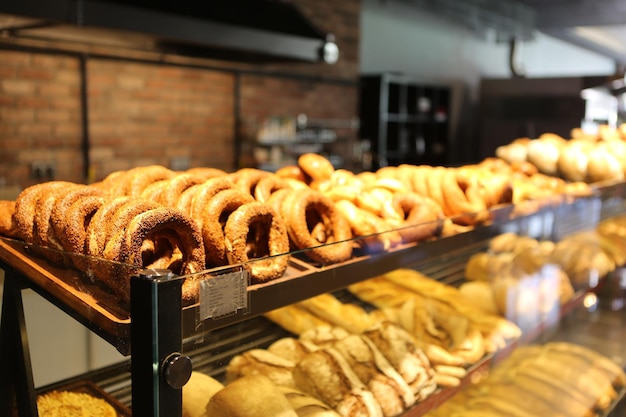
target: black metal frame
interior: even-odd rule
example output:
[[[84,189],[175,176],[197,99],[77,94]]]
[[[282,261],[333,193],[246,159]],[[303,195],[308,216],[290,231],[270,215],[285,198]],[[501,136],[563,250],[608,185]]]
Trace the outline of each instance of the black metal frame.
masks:
[[[0,326],[0,365],[2,369],[0,373],[0,416],[11,416],[17,409],[19,417],[37,417],[36,394],[34,384],[28,339],[26,330],[22,296],[22,277],[12,269],[6,267],[5,272],[1,319]]]
[[[168,271],[148,270],[135,277],[131,277],[131,313],[133,318],[131,324],[131,366],[133,414],[140,416],[159,416],[182,417],[182,387],[191,374],[191,364],[189,359],[181,354],[183,337],[181,322],[182,306],[181,293],[182,281]],[[0,416],[38,417],[37,402],[37,391],[34,384],[30,352],[23,308],[22,289],[26,288],[25,278],[17,272],[3,266],[5,272],[0,335]]]

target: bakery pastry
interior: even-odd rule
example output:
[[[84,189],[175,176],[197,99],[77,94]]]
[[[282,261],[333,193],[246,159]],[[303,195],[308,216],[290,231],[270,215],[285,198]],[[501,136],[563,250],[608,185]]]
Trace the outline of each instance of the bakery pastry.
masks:
[[[298,415],[285,396],[269,378],[263,375],[246,375],[228,384],[208,401],[206,408],[206,416],[233,417],[248,417],[252,416],[259,417],[298,417]]]
[[[342,416],[383,417],[382,410],[371,391],[369,391],[340,353],[331,348],[325,348],[310,353],[294,367],[293,376],[296,384],[299,389],[319,399],[333,408]]]
[[[316,327],[331,326],[330,323],[318,317],[306,310],[296,304],[292,304],[265,313],[265,317],[293,334],[299,335]]]
[[[415,396],[408,384],[392,366],[369,338],[358,335],[350,335],[332,344],[334,349],[343,356],[359,378],[373,394],[380,406],[385,417],[396,416],[415,403]]]
[[[267,349],[270,352],[276,355],[296,363],[303,359],[308,353],[318,349],[318,347],[312,343],[290,337],[284,337],[271,344]]]
[[[37,397],[37,406],[40,417],[67,417],[71,416],[90,417],[117,417],[117,413],[114,407],[105,400],[94,396],[88,393],[58,390],[50,392]]]
[[[285,387],[279,387],[278,389],[283,393],[299,417],[339,417],[339,414],[326,404],[319,400],[299,390]]]
[[[348,303],[343,303],[332,295],[326,293],[300,302],[298,305],[325,321],[348,330],[349,332],[359,334],[368,329],[373,323],[371,318],[365,310],[359,305]]]
[[[215,379],[208,375],[197,371],[193,371],[189,380],[183,387],[182,391],[182,417],[204,417],[207,404],[212,397],[225,386]]]
[[[296,363],[276,355],[264,349],[251,349],[232,358],[226,369],[226,379],[228,383],[247,375],[263,375],[268,378],[276,385],[290,387],[295,387],[292,372]]]

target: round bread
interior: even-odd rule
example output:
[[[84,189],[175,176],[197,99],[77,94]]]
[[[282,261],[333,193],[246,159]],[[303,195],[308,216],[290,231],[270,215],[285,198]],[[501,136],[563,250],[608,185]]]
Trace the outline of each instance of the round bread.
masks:
[[[474,305],[487,313],[497,315],[500,313],[498,306],[495,301],[493,291],[489,282],[485,281],[470,281],[462,284],[459,289],[462,295],[466,298],[468,302]]]
[[[589,155],[588,170],[587,172],[588,176],[588,181],[592,183],[608,180],[621,180],[625,177],[620,163],[614,155],[610,153],[603,147],[597,147],[591,151]]]
[[[18,232],[17,225],[14,219],[15,207],[16,206],[15,201],[5,200],[0,200],[0,235],[12,238],[18,238]]]
[[[306,153],[299,156],[298,161],[298,165],[303,172],[314,181],[323,181],[329,179],[332,175],[335,169],[329,160],[320,155],[313,153]]]
[[[344,199],[335,202],[335,207],[345,216],[349,223],[353,234],[356,237],[355,242],[369,253],[377,253],[386,250],[388,250],[402,242],[402,236],[384,219],[368,211],[357,206],[350,201]]]
[[[574,181],[585,181],[587,177],[588,156],[591,146],[591,142],[579,140],[577,141],[571,140],[566,147],[565,145],[562,149],[557,163],[559,172],[565,180]]]
[[[547,135],[545,138],[541,138],[529,141],[527,147],[527,159],[539,169],[539,171],[547,175],[555,176],[558,172],[558,160],[560,156],[560,152],[563,145],[563,139],[557,139]]]
[[[258,183],[263,179],[271,175],[269,172],[254,168],[243,168],[230,175],[230,176],[234,181],[237,186],[243,191],[253,196],[255,195],[255,190]]]
[[[298,249],[308,249],[305,253],[310,259],[325,264],[330,264],[339,262],[349,259],[352,253],[352,244],[349,240],[353,237],[348,221],[335,206],[332,201],[319,192],[311,190],[293,190],[284,199],[281,208],[281,213],[285,221],[290,239]]]
[[[182,406],[182,417],[205,417],[205,413],[206,407],[211,398],[225,386],[215,379],[201,372],[193,371],[189,380],[183,387]]]
[[[247,193],[236,189],[228,189],[217,193],[213,197],[207,204],[204,210],[204,214],[201,220],[203,240],[207,265],[210,267],[222,266],[228,264],[224,228],[230,215],[241,206],[244,204],[253,202],[254,198]]]
[[[289,247],[289,241],[284,222],[277,213],[270,205],[256,202],[241,205],[229,216],[224,229],[226,254],[230,264],[237,264],[242,263],[244,268],[250,273],[251,281],[255,283],[265,282],[281,277],[287,268]]]
[[[171,178],[165,181],[165,187],[159,195],[157,201],[162,204],[169,207],[177,207],[178,202],[185,190],[195,185],[204,183],[207,179],[205,177],[191,173],[181,173],[183,174],[178,174]]]
[[[292,187],[287,179],[282,178],[276,175],[270,175],[258,181],[254,191],[254,196],[257,201],[262,202],[266,202],[270,197],[273,193],[281,189],[291,189]]]
[[[443,211],[440,206],[428,197],[423,196],[413,193],[404,192],[395,194],[392,198],[391,203],[393,216],[389,216],[388,211],[384,211],[386,219],[394,226],[396,227],[404,242],[417,242],[436,235],[441,228],[444,215]]]
[[[126,183],[116,195],[127,195],[135,197],[139,197],[146,188],[152,183],[172,178],[175,174],[175,172],[163,166],[157,165],[150,165],[152,166],[137,167],[127,171]]]
[[[74,186],[73,183],[61,181],[52,181],[31,186],[23,190],[18,196],[15,202],[15,211],[13,216],[18,232],[18,236],[27,243],[33,244],[35,232],[34,230],[35,218],[40,203],[40,199],[50,192],[58,188],[65,188]]]
[[[263,375],[257,374],[244,376],[230,383],[209,399],[206,409],[206,416],[249,417],[299,417],[285,396],[269,378]]]
[[[117,417],[117,413],[113,406],[103,399],[95,397],[89,394],[69,391],[53,391],[42,395],[37,398],[37,404],[38,412],[40,417],[105,417]]]
[[[201,184],[196,186],[193,186],[186,190],[181,197],[181,199],[185,199],[191,197],[186,194],[193,193],[188,204],[188,209],[183,211],[199,223],[199,226],[202,226],[201,222],[205,214],[206,208],[208,204],[216,194],[222,191],[237,188],[231,177],[224,176],[212,178]]]
[[[304,173],[299,166],[295,165],[290,165],[278,169],[275,173],[278,176],[282,178],[287,178],[296,180],[300,181],[304,183],[306,181],[306,177]]]
[[[218,168],[210,167],[195,167],[186,170],[185,173],[191,174],[203,177],[206,180],[217,177],[223,176],[227,174],[224,170]]]

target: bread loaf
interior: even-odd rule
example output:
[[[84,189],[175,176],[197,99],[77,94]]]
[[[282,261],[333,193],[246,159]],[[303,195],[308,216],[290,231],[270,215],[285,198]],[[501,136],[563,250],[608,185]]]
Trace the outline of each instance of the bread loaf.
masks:
[[[295,364],[291,361],[276,355],[264,349],[251,349],[232,358],[226,369],[226,379],[228,383],[247,375],[263,375],[268,378],[275,384],[279,386],[295,387],[292,372],[294,368]]]
[[[298,417],[339,417],[339,414],[326,404],[319,400],[299,390],[283,387],[279,387],[279,389],[285,396],[298,415]]]
[[[333,408],[342,416],[383,417],[382,411],[374,396],[360,380],[340,353],[331,348],[325,348],[310,353],[296,365],[293,373],[297,388],[321,400]]]
[[[253,416],[258,417],[299,417],[285,396],[271,380],[263,375],[246,375],[228,384],[208,401],[206,409],[206,416],[243,417]]]
[[[182,417],[204,417],[207,404],[213,395],[223,389],[224,385],[215,379],[201,372],[193,371],[189,380],[183,387]]]
[[[415,396],[411,389],[369,338],[358,335],[350,335],[333,343],[333,348],[343,356],[359,378],[373,394],[381,408],[384,416],[389,417],[396,416],[415,403]]]

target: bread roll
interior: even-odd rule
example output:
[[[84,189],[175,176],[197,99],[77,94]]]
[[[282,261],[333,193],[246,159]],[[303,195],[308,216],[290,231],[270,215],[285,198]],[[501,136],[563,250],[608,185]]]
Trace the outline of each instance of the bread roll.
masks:
[[[382,411],[373,394],[366,388],[340,353],[331,348],[325,348],[310,353],[301,361],[296,366],[293,373],[297,387],[303,391],[319,399],[333,408],[342,416],[383,417]]]
[[[298,415],[298,417],[339,417],[339,414],[326,404],[319,400],[299,390],[285,387],[279,387],[279,389],[285,396]]]
[[[537,139],[529,141],[527,148],[527,160],[533,164],[544,174],[552,176],[558,175],[558,161],[561,149],[564,143],[564,139],[554,135],[550,135],[546,134]]]
[[[433,369],[427,357],[412,336],[398,325],[387,321],[378,323],[363,334],[378,348],[378,349],[392,366],[398,372],[411,388],[418,401],[426,398],[433,393],[436,388]]]
[[[615,156],[610,153],[603,147],[596,147],[589,153],[588,172],[588,182],[599,182],[607,180],[624,180],[624,173],[621,165]]]
[[[208,402],[206,409],[206,416],[217,417],[277,417],[299,417],[285,396],[270,379],[262,375],[246,375],[228,384],[225,388],[216,393]]]
[[[372,325],[372,320],[363,308],[355,304],[342,303],[335,296],[326,293],[300,302],[298,305],[313,314],[317,317],[336,326],[342,327],[352,333],[358,334],[363,332]]]
[[[572,141],[562,148],[558,162],[558,169],[562,177],[570,181],[586,181],[589,161],[588,154],[593,146],[590,142],[584,140]]]
[[[358,335],[351,335],[334,343],[332,347],[343,356],[359,378],[374,395],[382,410],[385,417],[391,417],[397,415],[415,403],[415,396],[411,389],[369,338]]]
[[[459,288],[460,291],[467,301],[489,314],[499,314],[499,310],[495,300],[492,288],[490,283],[485,281],[470,281],[462,284]]]
[[[278,340],[270,345],[267,350],[271,353],[291,361],[295,364],[304,358],[308,353],[318,349],[318,347],[311,343],[304,340],[300,340],[290,337],[286,337]]]
[[[294,368],[295,364],[291,361],[276,355],[264,349],[252,349],[232,358],[226,369],[226,379],[228,383],[247,375],[263,375],[270,379],[275,385],[290,387],[295,387],[292,372]]]
[[[275,309],[269,312],[265,313],[265,317],[272,321],[286,330],[292,333],[299,335],[308,330],[310,330],[319,326],[330,326],[330,323],[320,318],[298,306],[294,304]]]
[[[223,384],[211,377],[201,372],[193,371],[189,380],[183,387],[182,408],[182,417],[204,417],[207,404],[213,395],[225,387]]]

